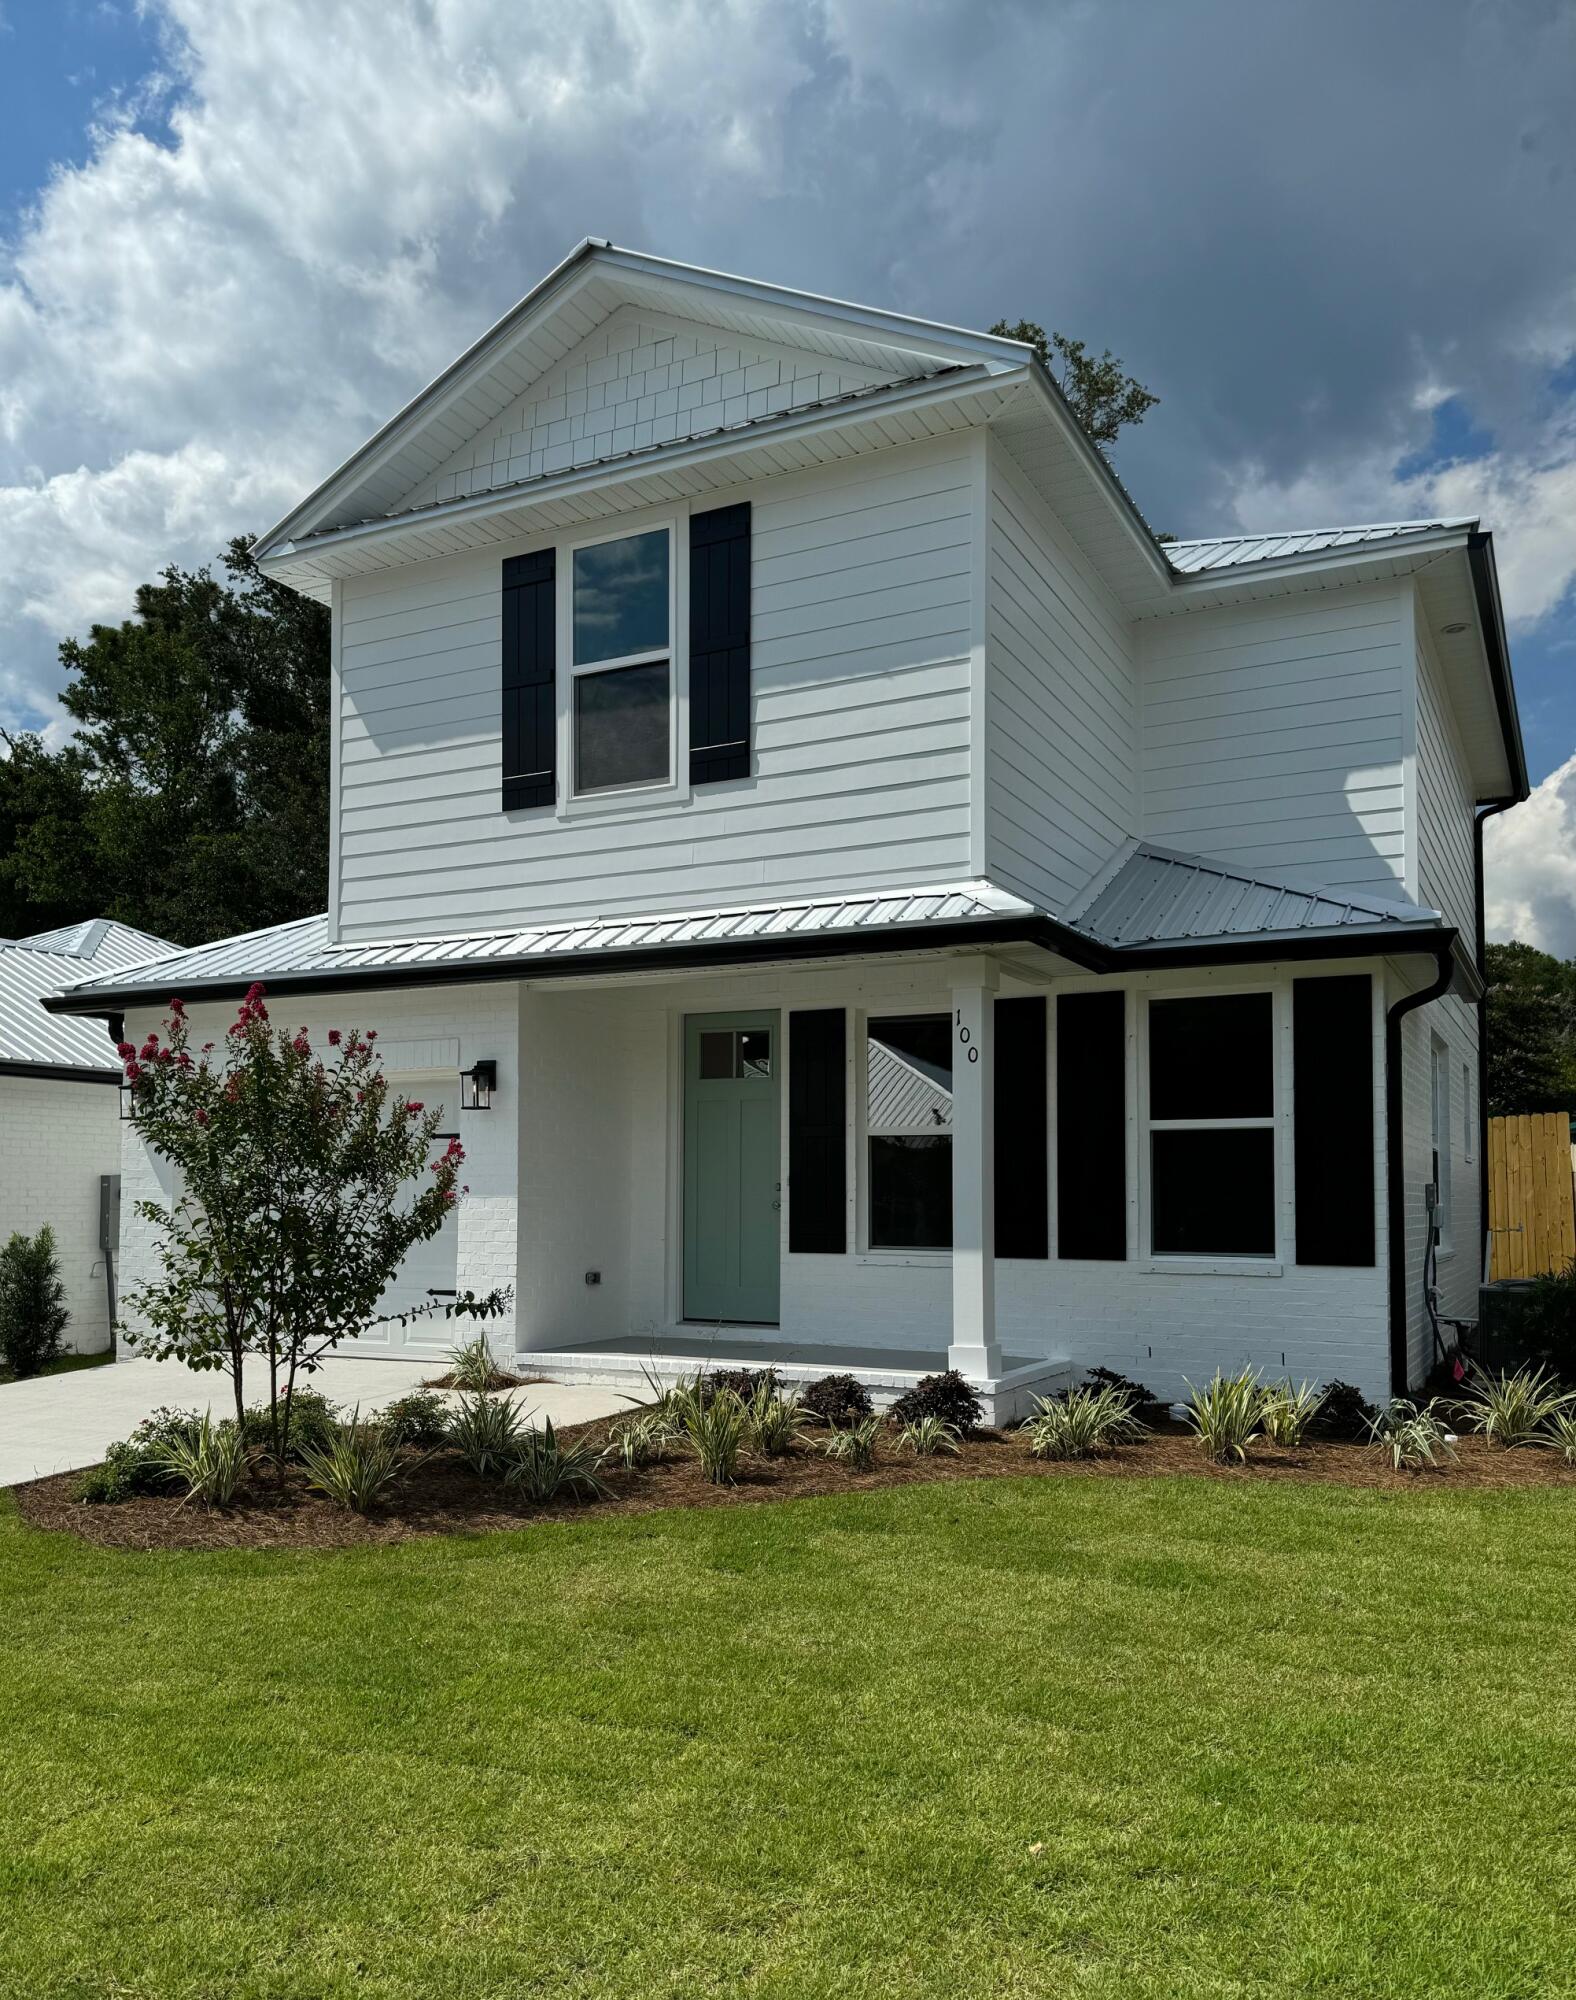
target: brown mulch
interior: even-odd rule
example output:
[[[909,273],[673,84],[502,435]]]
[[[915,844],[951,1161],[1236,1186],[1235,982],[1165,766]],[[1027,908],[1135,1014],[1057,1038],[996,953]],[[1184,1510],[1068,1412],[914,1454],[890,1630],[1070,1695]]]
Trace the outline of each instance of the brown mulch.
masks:
[[[544,1381],[548,1378],[528,1376],[495,1369],[489,1375],[486,1385],[486,1393],[491,1393],[502,1389],[533,1385]],[[435,1390],[452,1390],[462,1386],[452,1371],[439,1376],[424,1379],[419,1386],[424,1389]]]
[[[876,1468],[858,1475],[804,1447],[785,1460],[746,1460],[736,1486],[712,1487],[687,1456],[641,1470],[604,1469],[612,1496],[588,1511],[640,1514],[675,1507],[732,1506],[941,1481],[1009,1476],[1093,1479],[1176,1474],[1235,1482],[1325,1482],[1394,1492],[1576,1486],[1576,1469],[1545,1450],[1502,1451],[1462,1438],[1457,1464],[1421,1473],[1397,1472],[1370,1446],[1322,1441],[1291,1450],[1259,1445],[1245,1468],[1218,1467],[1206,1460],[1189,1433],[1171,1428],[1099,1460],[1047,1464],[1032,1458],[1021,1435],[983,1432],[966,1442],[961,1456],[917,1459],[884,1441]],[[563,1521],[587,1512],[586,1503],[530,1504],[501,1483],[479,1481],[450,1453],[415,1462],[397,1501],[369,1518],[344,1511],[308,1490],[299,1473],[292,1473],[283,1491],[263,1485],[231,1509],[209,1512],[171,1498],[141,1497],[115,1505],[85,1506],[72,1498],[79,1473],[61,1474],[15,1488],[23,1519],[36,1528],[68,1531],[97,1546],[123,1549],[332,1548],[399,1542],[426,1535],[494,1530],[540,1521]],[[608,1425],[602,1422],[567,1429],[562,1436],[606,1437]]]

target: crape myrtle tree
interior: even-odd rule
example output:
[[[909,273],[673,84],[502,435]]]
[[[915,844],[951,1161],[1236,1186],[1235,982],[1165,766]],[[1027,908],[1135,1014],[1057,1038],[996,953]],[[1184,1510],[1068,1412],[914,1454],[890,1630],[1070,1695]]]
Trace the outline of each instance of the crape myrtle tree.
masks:
[[[410,1248],[436,1234],[459,1197],[463,1150],[457,1138],[428,1166],[440,1112],[392,1092],[376,1051],[376,1031],[330,1029],[324,1054],[314,1050],[305,1027],[293,1033],[271,1026],[262,986],[252,986],[223,1041],[194,1050],[183,1003],[172,998],[163,1034],[152,1030],[141,1047],[118,1043],[130,1092],[132,1122],[145,1142],[178,1170],[179,1192],[167,1203],[141,1201],[137,1211],[157,1229],[158,1274],[126,1297],[152,1331],[137,1338],[143,1352],[231,1375],[238,1423],[244,1422],[243,1369],[248,1354],[267,1361],[270,1447],[276,1467],[286,1463],[295,1382],[333,1348],[377,1319],[379,1301]],[[498,1298],[474,1306],[480,1318],[503,1309]]]

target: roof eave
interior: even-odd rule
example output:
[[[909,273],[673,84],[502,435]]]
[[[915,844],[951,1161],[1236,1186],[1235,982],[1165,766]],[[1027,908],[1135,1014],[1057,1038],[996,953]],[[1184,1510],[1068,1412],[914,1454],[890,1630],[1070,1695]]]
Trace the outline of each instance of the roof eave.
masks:
[[[1474,529],[1467,536],[1466,547],[1480,630],[1497,713],[1512,780],[1512,796],[1507,800],[1481,800],[1477,803],[1518,803],[1530,795],[1530,785],[1511,669],[1492,536],[1490,531]]]

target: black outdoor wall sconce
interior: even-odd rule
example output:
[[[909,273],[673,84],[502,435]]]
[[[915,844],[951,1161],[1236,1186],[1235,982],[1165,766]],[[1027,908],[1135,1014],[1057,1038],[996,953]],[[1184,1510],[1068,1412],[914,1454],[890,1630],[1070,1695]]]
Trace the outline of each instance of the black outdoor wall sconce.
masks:
[[[461,1073],[462,1096],[461,1105],[462,1110],[486,1110],[491,1108],[491,1096],[497,1085],[497,1064],[495,1060],[477,1061],[470,1070]]]

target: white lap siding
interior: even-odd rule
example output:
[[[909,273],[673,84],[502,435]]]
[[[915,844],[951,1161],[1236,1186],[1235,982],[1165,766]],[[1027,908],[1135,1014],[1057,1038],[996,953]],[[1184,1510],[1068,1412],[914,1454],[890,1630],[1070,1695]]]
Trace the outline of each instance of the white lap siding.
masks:
[[[517,1209],[518,1003],[514,985],[502,983],[349,996],[276,996],[268,1001],[274,1022],[294,1028],[303,1024],[319,1049],[330,1027],[376,1029],[391,1082],[400,1093],[429,1099],[433,1071],[442,1069],[447,1083],[443,1129],[459,1131],[467,1156],[461,1179],[469,1188],[457,1214],[457,1286],[482,1294],[516,1283]],[[168,1202],[174,1183],[167,1164],[153,1157],[127,1123],[123,1155],[122,1290],[156,1272],[155,1230],[134,1212],[137,1198]],[[499,1080],[490,1111],[459,1109],[459,1069],[483,1058],[497,1061]],[[235,1016],[235,1003],[190,1005],[193,1045],[221,1038]],[[512,1355],[516,1341],[513,1309],[484,1328],[496,1354]],[[160,1009],[127,1014],[126,1036],[140,1045],[149,1027],[163,1027]],[[466,1322],[453,1324],[452,1339],[468,1338],[479,1329]],[[133,1337],[137,1315],[127,1314]]]
[[[334,862],[340,935],[347,940],[458,932],[574,914],[685,910],[771,896],[957,881],[971,875],[969,725],[975,517],[982,461],[969,439],[905,448],[715,496],[752,502],[752,663],[754,759],[750,778],[563,817],[551,807],[505,815],[500,808],[501,558],[512,550],[413,564],[389,575],[348,580],[339,591],[339,807]],[[684,537],[680,536],[679,658],[684,657]],[[647,516],[619,516],[612,532],[635,532]]]
[[[82,1354],[103,1351],[111,1344],[104,1258],[99,1248],[100,1176],[119,1171],[120,1132],[117,1089],[111,1085],[30,1077],[0,1076],[0,1242],[18,1231],[31,1236],[47,1223],[53,1230],[70,1319],[65,1338],[69,1348]]]

